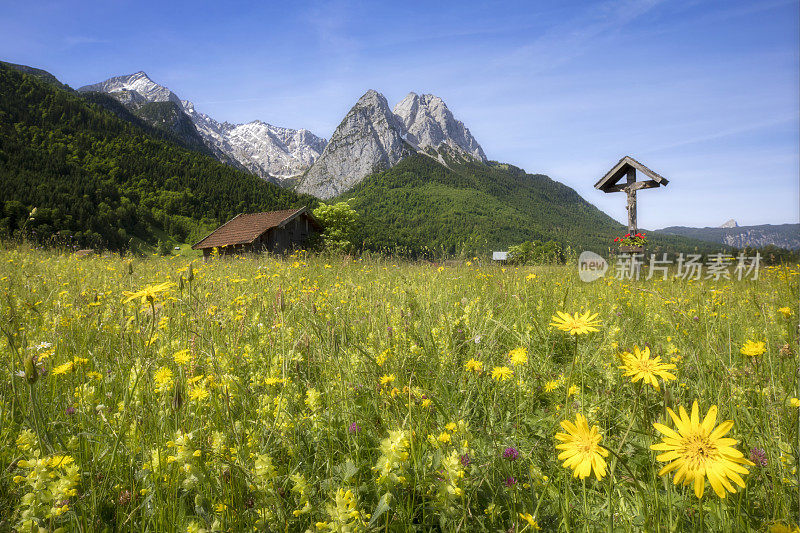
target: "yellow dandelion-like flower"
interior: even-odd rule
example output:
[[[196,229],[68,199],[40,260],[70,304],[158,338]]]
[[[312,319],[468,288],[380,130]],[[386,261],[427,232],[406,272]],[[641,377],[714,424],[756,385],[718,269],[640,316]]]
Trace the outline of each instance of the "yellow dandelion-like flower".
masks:
[[[624,377],[631,377],[631,381],[634,383],[641,380],[646,384],[651,384],[656,390],[660,390],[659,384],[656,378],[659,377],[666,381],[671,380],[675,380],[676,376],[667,371],[677,369],[675,364],[661,362],[661,356],[656,356],[650,359],[650,350],[648,346],[641,350],[635,345],[633,353],[626,352],[622,354],[623,365],[618,368],[625,370]]]
[[[451,435],[445,432],[442,432],[437,438],[438,441],[443,444],[451,442]]]
[[[390,374],[388,375],[384,375],[380,377],[380,381],[381,385],[385,385],[394,382],[396,378],[394,374]]]
[[[482,372],[483,368],[483,362],[479,361],[472,358],[465,363],[465,369],[469,371],[474,373],[478,373]]]
[[[738,443],[735,439],[723,437],[733,428],[733,421],[724,421],[715,429],[717,406],[713,404],[701,423],[698,404],[695,399],[690,416],[681,405],[679,417],[669,407],[667,410],[677,429],[677,432],[662,424],[654,423],[653,427],[663,434],[662,441],[649,447],[653,450],[665,452],[657,456],[657,460],[664,462],[672,461],[662,468],[658,475],[665,475],[677,469],[673,483],[694,484],[694,493],[699,498],[703,497],[706,476],[715,492],[720,498],[725,498],[726,490],[732,493],[737,492],[731,481],[744,488],[745,484],[740,475],[749,473],[743,465],[755,465],[744,457],[742,453],[734,447]]]
[[[787,319],[790,318],[793,314],[793,312],[791,308],[787,307],[782,307],[776,310]]]
[[[162,367],[156,371],[154,375],[154,381],[156,385],[159,389],[165,389],[169,388],[173,381],[173,374],[172,370],[166,367]]]
[[[765,342],[761,341],[755,341],[747,340],[740,350],[740,353],[743,355],[755,357],[764,354],[766,350]]]
[[[563,467],[573,469],[573,476],[582,479],[588,478],[593,470],[598,481],[606,475],[607,464],[604,458],[609,455],[609,451],[599,444],[602,438],[597,425],[589,427],[587,419],[578,412],[574,423],[568,420],[564,420],[560,424],[568,433],[556,433],[555,438],[562,443],[556,445],[556,449],[563,450],[558,456],[558,460],[563,460]]]
[[[793,407],[800,408],[800,399],[796,398],[797,397],[792,397],[791,399],[790,397],[789,404]]]
[[[598,331],[597,327],[601,325],[597,319],[598,313],[592,314],[587,310],[583,315],[577,312],[572,316],[559,310],[556,315],[552,316],[550,325],[555,327],[562,331],[566,332],[572,335],[580,335]]]
[[[181,350],[173,354],[173,358],[176,364],[181,365],[188,364],[191,360],[191,354],[189,350],[185,349],[186,350]]]
[[[191,388],[189,392],[189,396],[191,400],[201,401],[207,399],[210,395],[209,390],[204,387],[198,386],[194,386],[196,387]]]
[[[135,299],[141,298],[141,303],[154,302],[157,295],[170,289],[175,284],[169,281],[160,284],[147,286],[140,290],[135,292],[124,291],[123,296],[127,297],[123,300],[123,304]]]
[[[491,374],[491,379],[502,382],[510,379],[514,372],[509,368],[504,366],[502,367],[493,367]]]
[[[526,348],[522,347],[519,347],[514,349],[509,352],[509,360],[512,365],[515,366],[521,365],[527,363],[528,359],[528,352]]]
[[[74,365],[74,361],[69,361],[52,369],[52,375],[58,375],[65,374],[73,370]]]
[[[547,382],[546,382],[544,386],[544,390],[548,393],[553,391],[559,387],[560,385],[560,380],[551,380]]]

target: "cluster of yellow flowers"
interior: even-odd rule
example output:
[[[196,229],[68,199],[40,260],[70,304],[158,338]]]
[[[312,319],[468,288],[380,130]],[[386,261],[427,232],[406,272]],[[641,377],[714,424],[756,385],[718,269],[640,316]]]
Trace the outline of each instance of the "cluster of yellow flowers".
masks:
[[[737,492],[731,482],[744,488],[745,484],[740,475],[749,473],[743,465],[754,466],[735,446],[739,441],[724,436],[733,428],[733,421],[726,421],[715,427],[718,407],[714,404],[700,422],[698,403],[695,399],[690,416],[681,405],[677,416],[669,407],[667,410],[678,431],[659,423],[654,423],[653,427],[664,435],[661,442],[651,446],[652,450],[664,452],[655,458],[660,461],[669,463],[660,470],[659,475],[667,475],[675,470],[674,483],[693,484],[696,497],[703,497],[706,478],[718,497],[725,498],[727,492]],[[589,426],[586,418],[578,412],[574,422],[565,420],[560,423],[566,433],[557,433],[555,437],[559,443],[555,448],[562,450],[558,457],[566,468],[572,468],[574,476],[585,480],[593,471],[598,481],[606,475],[609,451],[599,444],[603,438],[597,425]],[[676,379],[675,375],[668,371],[677,369],[675,364],[661,362],[660,356],[651,358],[649,346],[642,350],[636,345],[633,351],[621,354],[623,365],[619,367],[632,382],[642,381],[660,390],[657,377],[667,381]],[[580,335],[594,330],[596,316],[586,312],[583,316],[560,313],[550,323],[571,334]],[[748,355],[759,355],[764,352],[764,343],[752,343],[748,341],[741,353]]]

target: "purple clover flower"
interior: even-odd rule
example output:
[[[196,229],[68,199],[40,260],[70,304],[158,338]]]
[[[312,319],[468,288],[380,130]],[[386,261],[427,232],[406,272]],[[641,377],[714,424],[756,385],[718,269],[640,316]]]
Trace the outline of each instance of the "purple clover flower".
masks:
[[[756,464],[756,466],[763,467],[767,467],[767,459],[766,454],[764,449],[759,447],[753,447],[750,452],[750,461]]]
[[[517,459],[519,456],[519,452],[516,448],[512,447],[507,447],[503,452],[502,457],[509,460],[509,461],[513,461]]]
[[[74,407],[70,406],[71,407],[67,407],[65,411],[67,415],[74,415],[76,410],[75,409]]]
[[[462,465],[462,466],[466,467],[467,466],[471,463],[471,459],[468,454],[464,454],[460,456],[460,461]]]
[[[349,425],[348,430],[349,432],[354,434],[360,432],[361,428],[360,427],[356,422],[353,422]]]
[[[505,482],[504,482],[506,487],[510,488],[516,485],[517,481],[513,476],[506,478]]]

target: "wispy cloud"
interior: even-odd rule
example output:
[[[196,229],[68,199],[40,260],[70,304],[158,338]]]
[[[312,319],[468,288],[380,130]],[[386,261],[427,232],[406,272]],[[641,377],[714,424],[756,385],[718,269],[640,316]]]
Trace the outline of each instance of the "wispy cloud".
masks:
[[[562,64],[592,49],[598,39],[603,39],[605,35],[616,36],[624,26],[648,12],[664,0],[615,0],[594,5],[570,18],[554,25],[546,32],[531,43],[518,48],[498,61],[498,66],[507,67],[515,66],[541,72]]]
[[[783,125],[798,123],[798,116],[777,118],[726,129],[713,133],[686,138],[676,142],[663,144],[655,146],[643,152],[649,154],[702,143],[754,131],[759,131],[772,128]]]

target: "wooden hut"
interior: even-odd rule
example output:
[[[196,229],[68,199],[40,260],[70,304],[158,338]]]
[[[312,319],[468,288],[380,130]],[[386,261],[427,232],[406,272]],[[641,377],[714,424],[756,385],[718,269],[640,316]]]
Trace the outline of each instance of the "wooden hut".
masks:
[[[213,249],[217,248],[221,255],[248,252],[261,252],[265,251],[281,253],[295,247],[302,247],[313,233],[322,231],[322,227],[305,207],[297,209],[246,214],[239,214],[215,230],[200,241],[191,247],[196,250],[202,250],[205,260],[209,258]]]

